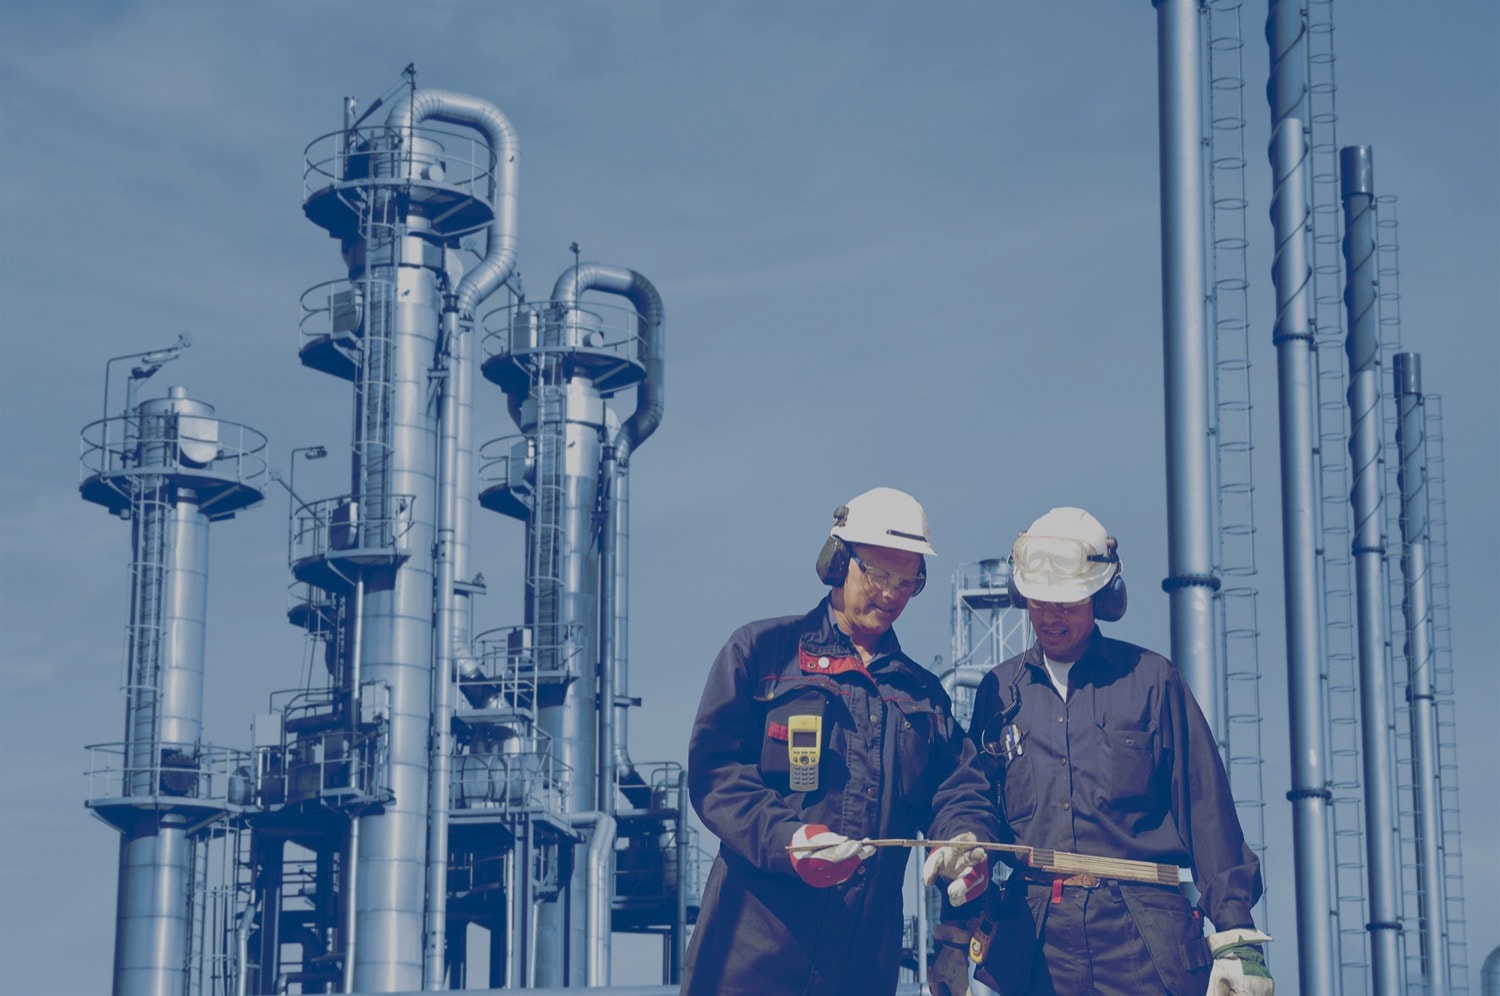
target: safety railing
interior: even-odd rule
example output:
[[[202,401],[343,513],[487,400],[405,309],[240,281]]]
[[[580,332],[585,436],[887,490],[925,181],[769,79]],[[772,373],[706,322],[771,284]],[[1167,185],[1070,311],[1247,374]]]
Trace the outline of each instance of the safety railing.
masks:
[[[571,781],[571,767],[554,755],[551,738],[543,731],[531,728],[525,737],[498,742],[475,741],[469,745],[455,760],[450,803],[456,810],[495,810],[502,814],[542,812],[561,822],[566,820],[568,812],[567,800]]]
[[[641,316],[632,308],[590,301],[587,306],[567,306],[557,302],[518,302],[485,313],[480,320],[482,358],[486,375],[508,389],[509,379],[525,376],[522,370],[508,376],[501,367],[506,361],[523,367],[535,362],[537,356],[565,353],[604,391],[633,384],[643,377],[646,343],[640,334]]]
[[[260,489],[266,472],[266,436],[246,426],[215,417],[174,411],[138,412],[93,421],[81,431],[81,483],[93,478],[123,475],[166,475],[213,479]]]
[[[529,490],[534,470],[533,443],[530,437],[524,434],[514,434],[490,440],[479,448],[478,478],[485,485],[503,485],[517,492]]]
[[[385,514],[375,514],[367,507],[361,507],[351,495],[342,495],[301,505],[293,514],[291,538],[291,559],[294,564],[310,558],[336,556],[340,551],[379,550],[394,554],[409,553],[408,537],[413,524],[414,494],[393,494],[388,497]]]
[[[204,806],[228,809],[248,806],[252,799],[252,760],[250,752],[201,744],[163,742],[148,753],[127,742],[89,745],[90,764],[87,773],[89,784],[87,805],[96,808],[109,804],[125,804],[159,809],[190,802]]]
[[[424,125],[415,125],[397,130],[381,124],[330,132],[315,139],[304,148],[303,200],[331,186],[384,181],[421,184],[449,189],[488,203],[494,200],[497,183],[491,147],[477,136]]]

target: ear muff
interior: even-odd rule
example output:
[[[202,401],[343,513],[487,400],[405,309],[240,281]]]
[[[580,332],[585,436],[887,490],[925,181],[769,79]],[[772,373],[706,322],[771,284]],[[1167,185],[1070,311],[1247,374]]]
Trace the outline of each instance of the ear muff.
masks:
[[[1108,536],[1106,553],[1115,564],[1115,571],[1105,586],[1093,595],[1094,614],[1096,621],[1115,622],[1122,618],[1127,608],[1127,592],[1117,551],[1119,543],[1114,536]]]
[[[1026,599],[1017,589],[1014,582],[1014,568],[1012,563],[1006,577],[1006,590],[1010,606],[1017,609],[1026,609],[1027,605]]]
[[[1093,595],[1094,614],[1096,621],[1109,622],[1119,621],[1125,613],[1127,606],[1127,591],[1122,572],[1117,571],[1105,586]]]
[[[849,549],[841,539],[830,535],[825,542],[815,562],[815,569],[819,578],[824,584],[836,587],[843,584],[847,577],[849,562]]]

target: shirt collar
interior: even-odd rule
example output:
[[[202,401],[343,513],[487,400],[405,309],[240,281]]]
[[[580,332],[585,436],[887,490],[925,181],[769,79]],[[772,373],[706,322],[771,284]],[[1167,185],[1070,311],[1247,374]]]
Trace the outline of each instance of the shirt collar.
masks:
[[[815,659],[826,656],[833,660],[852,657],[855,661],[859,661],[859,655],[848,635],[838,626],[831,602],[831,596],[825,596],[818,609],[814,609],[814,614],[820,617],[821,623],[817,630],[804,636],[801,642],[801,651]],[[892,663],[909,672],[916,665],[903,652],[893,628],[883,633],[870,664],[877,671]]]

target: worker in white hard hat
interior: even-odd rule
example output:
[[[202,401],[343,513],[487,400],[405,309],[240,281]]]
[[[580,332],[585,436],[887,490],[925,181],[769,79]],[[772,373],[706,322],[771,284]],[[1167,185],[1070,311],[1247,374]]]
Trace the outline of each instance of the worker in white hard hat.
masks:
[[[1270,994],[1274,988],[1263,958],[1266,935],[1255,929],[1251,909],[1263,893],[1258,861],[1244,839],[1217,742],[1180,672],[1163,655],[1103,636],[1097,623],[1119,620],[1126,610],[1126,593],[1117,542],[1093,516],[1081,508],[1057,507],[1037,519],[1013,543],[1008,586],[1012,605],[1027,609],[1036,642],[1025,652],[992,668],[978,687],[969,733],[981,750],[1009,837],[1019,844],[1102,857],[1138,860],[1190,869],[1199,896],[1196,906],[1176,887],[1016,868],[1001,886],[957,911],[945,909],[934,976],[962,978],[965,960],[980,961],[974,978],[1004,995],[1017,994]]]
[[[732,633],[712,665],[689,741],[688,782],[694,808],[721,845],[704,889],[701,910],[688,948],[682,993],[708,996],[806,994],[877,996],[896,992],[903,932],[902,889],[909,852],[905,847],[877,847],[865,841],[913,838],[918,831],[937,842],[922,869],[928,883],[942,878],[953,902],[966,903],[983,891],[990,877],[984,850],[967,844],[995,840],[999,818],[975,748],[952,714],[950,700],[936,677],[903,651],[891,626],[926,583],[925,557],[934,556],[926,513],[914,497],[893,488],[874,488],[840,505],[814,569],[831,591],[810,613],[751,622]]]

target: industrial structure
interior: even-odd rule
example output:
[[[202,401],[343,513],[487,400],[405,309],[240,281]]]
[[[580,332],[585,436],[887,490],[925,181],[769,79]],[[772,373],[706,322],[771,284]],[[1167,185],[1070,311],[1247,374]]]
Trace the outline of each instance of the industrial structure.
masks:
[[[304,214],[338,243],[344,273],[304,293],[300,360],[349,394],[348,491],[308,501],[276,474],[291,496],[289,621],[303,630],[321,668],[304,687],[275,692],[243,749],[211,747],[202,736],[207,527],[262,501],[265,440],[179,389],[139,402],[137,388],[187,344],[114,358],[134,360],[122,411],[95,422],[84,430],[82,497],[133,523],[124,741],[95,747],[88,807],[121,833],[115,994],[369,993],[608,986],[613,933],[660,935],[663,984],[676,981],[696,908],[700,854],[679,763],[633,761],[629,748],[629,483],[633,458],[664,417],[665,307],[652,282],[631,268],[574,260],[543,301],[528,301],[516,280],[519,146],[509,119],[483,99],[419,87],[410,66],[400,85],[306,148]],[[1277,371],[1296,925],[1268,925],[1297,945],[1301,992],[1467,991],[1447,617],[1440,397],[1423,393],[1420,358],[1400,345],[1394,200],[1375,195],[1372,150],[1335,144],[1328,2],[1268,2],[1268,25]],[[1234,0],[1159,0],[1163,290],[1172,653],[1217,732],[1252,846],[1264,850],[1250,421],[1240,4]],[[1003,557],[962,565],[953,577],[953,657],[943,679],[965,721],[979,677],[1029,640],[1025,615],[1010,608]],[[475,633],[471,601],[485,588],[471,548],[478,509],[516,520],[525,537],[524,590],[518,623]],[[503,393],[514,428],[478,445],[472,395],[478,376]],[[904,963],[921,985],[933,903],[919,902]]]
[[[262,501],[266,439],[252,429],[218,418],[212,406],[191,398],[183,387],[170,387],[165,397],[136,403],[136,386],[180,354],[179,346],[113,358],[133,360],[123,413],[109,416],[107,364],[105,417],[83,429],[81,496],[131,523],[130,611],[122,685],[126,699],[124,740],[91,747],[89,806],[94,814],[121,832],[113,986],[116,993],[201,992],[201,963],[192,957],[192,946],[212,921],[211,898],[204,887],[209,867],[207,842],[219,834],[250,794],[245,753],[213,747],[202,738],[209,526]]]
[[[610,936],[617,931],[661,935],[664,980],[676,979],[695,906],[697,857],[680,764],[633,762],[627,748],[627,652],[629,472],[633,455],[661,422],[664,394],[665,307],[651,282],[631,269],[581,262],[559,278],[551,300],[529,303],[515,288],[518,143],[498,108],[473,97],[417,87],[410,67],[401,86],[359,114],[347,100],[344,126],[307,147],[303,212],[337,241],[347,275],[315,285],[303,295],[301,362],[349,386],[353,413],[348,492],[307,502],[276,473],[291,495],[289,621],[303,629],[323,666],[307,686],[271,695],[272,711],[255,717],[251,749],[215,753],[200,742],[205,524],[260,501],[264,440],[244,429],[232,443],[211,411],[175,387],[167,398],[134,406],[134,378],[126,412],[85,429],[83,495],[137,523],[127,688],[127,738],[116,764],[98,764],[89,806],[123,832],[116,993],[390,992],[445,988],[601,985],[609,979]],[[474,635],[470,599],[484,587],[470,560],[472,513],[479,505],[522,521],[526,534],[524,622]],[[479,368],[504,391],[519,434],[476,447],[471,389]],[[489,941],[483,959],[470,959],[471,926]],[[480,310],[504,286],[509,302]],[[623,307],[585,299],[614,294]]]

